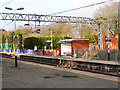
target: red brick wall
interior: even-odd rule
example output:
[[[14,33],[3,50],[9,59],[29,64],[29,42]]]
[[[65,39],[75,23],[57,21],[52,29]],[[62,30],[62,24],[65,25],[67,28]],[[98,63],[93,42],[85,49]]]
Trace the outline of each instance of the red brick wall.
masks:
[[[74,56],[74,49],[82,49],[85,50],[83,49],[89,50],[89,40],[73,40],[72,43],[72,56]]]
[[[112,44],[109,44],[110,51],[111,50],[118,50],[118,35],[117,35],[113,37],[110,37],[111,43]],[[105,35],[103,38],[103,49],[107,50],[108,48],[108,46],[105,42],[106,39],[107,41],[107,37]]]

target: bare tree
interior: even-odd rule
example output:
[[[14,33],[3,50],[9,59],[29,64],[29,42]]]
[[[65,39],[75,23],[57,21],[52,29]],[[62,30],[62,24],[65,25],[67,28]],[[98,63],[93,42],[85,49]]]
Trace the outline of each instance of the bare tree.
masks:
[[[107,20],[100,20],[104,22],[108,21],[111,28],[111,29],[114,28],[114,33],[117,34],[118,32],[117,21],[118,7],[118,3],[116,2],[111,2],[113,3],[108,4],[103,7],[101,7],[98,9],[96,11],[94,15],[94,18],[101,18],[99,17],[107,18]],[[103,23],[102,26],[103,35],[107,35],[108,31],[107,33],[108,29],[108,23]]]

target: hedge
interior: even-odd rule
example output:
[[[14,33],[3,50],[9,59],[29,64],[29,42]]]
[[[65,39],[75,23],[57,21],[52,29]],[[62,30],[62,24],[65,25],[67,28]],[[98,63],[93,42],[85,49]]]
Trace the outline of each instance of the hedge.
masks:
[[[43,49],[45,45],[47,48],[48,49],[52,48],[51,47],[50,43],[51,44],[50,42],[46,42],[47,40],[51,40],[51,36],[40,36],[38,37],[25,37],[24,40],[24,48],[27,49],[34,49],[34,46],[37,46],[39,50],[40,49]],[[67,39],[71,39],[71,37],[63,36],[65,37],[61,36],[54,36],[52,37],[53,47],[55,49],[59,49],[60,47],[61,46],[57,43],[58,41],[64,39],[62,38]]]

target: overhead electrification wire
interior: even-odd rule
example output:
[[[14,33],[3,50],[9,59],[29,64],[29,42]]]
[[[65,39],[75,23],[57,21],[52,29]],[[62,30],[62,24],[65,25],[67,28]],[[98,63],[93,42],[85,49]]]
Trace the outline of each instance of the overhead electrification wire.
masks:
[[[12,0],[6,3],[1,6],[0,7],[1,8],[6,5],[14,1],[15,0]],[[5,25],[0,28],[1,29],[8,25],[12,23],[14,21],[10,22],[9,23]]]
[[[7,26],[13,22],[14,21],[10,22],[0,28],[1,29]]]
[[[15,0],[12,0],[6,3],[1,6],[0,7],[0,8],[14,1]]]
[[[48,15],[52,15],[64,13],[76,10],[84,8],[87,8],[93,6],[102,4],[107,3],[115,0],[110,0],[106,1],[97,3],[84,6],[78,8],[70,9],[72,10],[67,10],[55,13],[50,14]]]

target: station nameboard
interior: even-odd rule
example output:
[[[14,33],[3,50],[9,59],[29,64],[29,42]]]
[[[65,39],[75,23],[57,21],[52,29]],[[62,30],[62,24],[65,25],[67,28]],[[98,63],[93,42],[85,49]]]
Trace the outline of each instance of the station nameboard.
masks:
[[[105,40],[106,44],[110,44],[111,42],[111,40]]]

